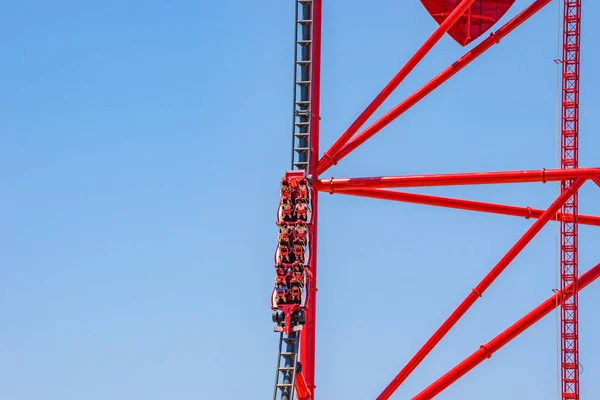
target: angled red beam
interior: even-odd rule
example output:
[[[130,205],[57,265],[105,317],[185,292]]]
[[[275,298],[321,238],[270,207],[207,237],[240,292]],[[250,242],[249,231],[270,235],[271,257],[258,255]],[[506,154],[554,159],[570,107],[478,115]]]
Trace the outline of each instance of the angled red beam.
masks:
[[[348,195],[410,203],[465,210],[523,217],[527,219],[533,218],[537,219],[543,215],[544,210],[536,209],[529,207],[521,207],[459,199],[419,194],[401,192],[378,189],[364,189],[360,190],[352,190],[340,192],[339,194]],[[578,223],[586,225],[600,226],[600,217],[584,215],[578,214]],[[556,221],[562,221],[563,217],[561,212],[558,212],[550,219]],[[572,215],[567,213],[567,219],[572,219]]]
[[[333,165],[338,162],[378,132],[387,125],[437,88],[483,53],[494,45],[541,9],[548,4],[552,0],[537,0],[523,11],[487,38],[480,43],[436,77],[422,87],[413,94],[391,110],[378,120],[346,144],[338,151],[334,153],[330,151],[327,157],[323,156],[319,161],[318,168],[318,175],[322,174]]]
[[[568,180],[582,177],[587,179],[600,177],[600,168],[583,168],[564,170],[559,169],[547,170],[531,170],[513,171],[443,174],[373,177],[347,178],[332,178],[318,180],[315,186],[319,191],[326,191],[330,193],[367,188],[394,188],[419,187],[495,184],[545,182]]]
[[[577,288],[574,288],[572,283],[566,287],[564,291],[558,292],[537,307],[517,322],[490,341],[484,345],[455,367],[413,398],[412,400],[430,400],[479,364],[492,356],[497,351],[537,322],[573,295],[575,290],[578,292],[597,279],[600,275],[600,264],[598,264],[580,276],[577,281]]]
[[[600,187],[600,178],[595,178],[593,179],[596,184]]]
[[[311,396],[303,374],[301,371],[300,373],[296,375],[295,386],[296,392],[296,396],[298,400],[311,400]]]
[[[336,165],[336,160],[330,157],[337,153],[352,137],[364,124],[384,102],[425,56],[448,31],[465,13],[475,0],[467,0],[459,4],[438,27],[434,32],[384,88],[351,125],[330,148],[324,155],[325,158],[331,158],[332,163]]]
[[[516,243],[471,292],[432,336],[428,340],[377,398],[377,400],[388,399],[400,385],[416,368],[422,361],[450,330],[494,281],[507,267],[556,213],[569,198],[574,193],[578,190],[585,181],[585,178],[578,178],[570,188],[562,193],[542,215],[532,225]]]

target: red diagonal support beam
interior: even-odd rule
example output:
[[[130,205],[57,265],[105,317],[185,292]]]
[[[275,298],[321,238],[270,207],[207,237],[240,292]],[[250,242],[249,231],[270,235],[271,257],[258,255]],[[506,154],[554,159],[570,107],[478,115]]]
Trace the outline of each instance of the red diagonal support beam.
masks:
[[[558,292],[553,296],[549,298],[517,322],[490,341],[484,345],[455,367],[413,398],[412,400],[430,400],[479,364],[492,356],[497,351],[526,330],[568,299],[573,296],[575,290],[578,292],[600,277],[600,265],[599,263],[579,277],[576,290],[573,286],[573,283],[569,284],[563,291]]]
[[[547,182],[578,178],[582,177],[587,179],[600,177],[600,168],[583,168],[579,169],[528,170],[516,171],[488,172],[419,175],[376,177],[340,178],[319,179],[315,186],[317,190],[331,193],[352,190],[368,188],[395,188],[420,187],[471,185],[518,183]]]
[[[378,189],[362,189],[360,190],[352,190],[339,192],[339,194],[348,195],[410,203],[465,210],[523,217],[527,219],[541,217],[544,211],[539,209],[534,209],[530,207],[521,207],[490,203],[434,196],[393,191]],[[600,217],[584,215],[578,214],[578,223],[586,225],[600,226]],[[563,217],[560,211],[551,218],[555,221],[562,221]],[[571,219],[572,215],[568,214],[566,219]]]
[[[586,180],[583,178],[578,178],[568,191],[562,193],[542,215],[539,219],[537,219],[521,238],[517,242],[470,293],[449,317],[429,339],[393,380],[384,390],[376,400],[388,399],[400,385],[416,368],[458,321],[468,310],[494,281],[507,267],[556,213],[568,199],[571,195],[577,191]]]
[[[302,372],[298,374],[297,373],[295,382],[296,396],[298,400],[311,400],[311,397],[312,398],[304,377],[304,375]]]
[[[332,156],[340,150],[364,124],[384,102],[434,46],[465,13],[475,0],[466,0],[459,4],[438,27],[434,32],[417,51],[359,116],[332,146],[324,153],[324,158],[329,159],[333,165],[337,163]]]
[[[595,178],[593,179],[596,184],[600,187],[600,178]]]
[[[323,157],[319,160],[317,176],[323,173],[334,164],[334,159],[337,162],[354,150],[430,93],[494,45],[541,9],[548,4],[552,0],[537,0],[523,11],[479,44],[436,77],[434,78],[401,103],[395,107],[353,139],[344,145],[339,151],[334,153],[330,152],[328,157]]]

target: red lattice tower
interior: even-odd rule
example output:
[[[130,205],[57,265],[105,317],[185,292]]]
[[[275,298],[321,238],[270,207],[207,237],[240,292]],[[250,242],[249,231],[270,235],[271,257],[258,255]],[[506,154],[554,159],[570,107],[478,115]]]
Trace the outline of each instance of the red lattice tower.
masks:
[[[581,0],[566,0],[564,4],[563,25],[562,89],[561,144],[561,169],[578,169],[579,111],[580,34],[581,20]],[[563,399],[579,399],[579,355],[578,326],[578,294],[575,288],[573,296],[565,300],[561,306],[561,390]],[[578,265],[578,193],[574,192],[565,203],[562,208],[563,215],[572,215],[572,218],[564,218],[561,224],[561,240],[560,244],[561,260],[561,269],[560,274],[561,290],[565,290],[567,286],[572,285],[577,289]],[[569,192],[575,183],[573,179],[561,181],[561,193]]]
[[[285,176],[294,176],[300,171],[313,185],[311,237],[308,247],[312,282],[306,307],[306,318],[298,335],[288,327],[283,327],[280,345],[280,361],[286,356],[295,360],[299,357],[301,368],[293,360],[277,370],[285,376],[284,383],[275,384],[274,399],[282,389],[281,399],[289,400],[295,395],[302,400],[315,398],[315,353],[317,258],[317,192],[324,192],[523,217],[536,220],[416,353],[376,399],[381,400],[389,398],[488,288],[550,220],[561,224],[561,284],[556,293],[472,354],[415,396],[413,400],[431,399],[556,308],[561,306],[561,390],[563,399],[579,399],[578,292],[600,277],[600,263],[579,276],[577,260],[578,224],[600,226],[600,216],[579,215],[577,205],[579,187],[589,180],[600,186],[600,168],[578,168],[578,128],[581,0],[564,0],[564,23],[562,71],[561,169],[355,178],[323,178],[325,172],[461,70],[550,3],[552,0],[537,0],[496,30],[434,78],[366,128],[360,129],[441,38],[447,33],[462,46],[472,43],[491,29],[513,4],[515,0],[420,0],[439,26],[411,58],[350,126],[319,159],[320,81],[322,0],[294,0],[296,5],[296,64],[302,79],[295,79],[301,97],[294,96],[295,123],[292,168]],[[561,182],[561,193],[546,210],[388,190],[393,188],[524,183],[525,182]],[[283,352],[281,346],[285,341],[291,351]],[[290,374],[292,370],[297,374],[292,379]]]

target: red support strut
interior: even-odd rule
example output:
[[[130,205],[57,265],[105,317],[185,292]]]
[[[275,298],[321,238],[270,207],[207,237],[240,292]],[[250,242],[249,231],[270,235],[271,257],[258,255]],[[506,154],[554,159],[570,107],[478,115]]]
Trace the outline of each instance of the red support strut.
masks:
[[[497,172],[464,173],[420,175],[353,178],[339,178],[321,179],[315,186],[316,190],[331,192],[368,188],[393,188],[474,185],[491,184],[526,183],[560,181],[566,179],[571,180],[582,177],[587,179],[600,177],[600,168],[583,168],[566,170],[559,169],[549,170],[532,170]]]
[[[460,3],[418,50],[397,74],[393,78],[370,104],[333,145],[330,149],[325,152],[324,158],[329,159],[333,165],[337,163],[332,156],[338,152],[352,137],[384,102],[416,66],[435,45],[464,14],[469,7],[473,4],[475,0],[467,0]]]
[[[472,291],[435,333],[430,338],[378,397],[377,400],[388,399],[400,385],[416,368],[475,302],[526,246],[543,227],[562,206],[572,194],[585,182],[585,178],[579,178],[569,190],[561,194],[544,213],[539,219],[535,221],[522,237],[517,242]]]
[[[322,174],[334,164],[333,159],[337,162],[354,150],[426,96],[494,45],[545,6],[552,0],[537,0],[523,11],[479,44],[436,77],[418,90],[412,95],[395,107],[353,139],[346,144],[337,152],[319,160],[318,173]]]
[[[533,218],[537,219],[543,214],[544,210],[536,209],[529,207],[519,207],[490,203],[458,199],[427,195],[392,191],[379,189],[362,189],[360,190],[346,190],[338,193],[345,195],[351,195],[370,198],[403,202],[417,204],[482,212],[523,217],[527,219]],[[600,217],[596,216],[578,215],[578,223],[587,225],[600,226]],[[563,214],[559,212],[551,218],[555,221],[561,221],[564,219],[572,219],[572,215],[567,215],[563,218]]]
[[[416,396],[411,400],[428,400],[434,397],[449,386],[486,359],[490,358],[498,350],[548,314],[560,304],[561,306],[580,291],[594,281],[600,276],[600,264],[598,264],[580,276],[576,284],[572,283],[561,290],[540,305],[517,322],[480,348],[463,361]]]

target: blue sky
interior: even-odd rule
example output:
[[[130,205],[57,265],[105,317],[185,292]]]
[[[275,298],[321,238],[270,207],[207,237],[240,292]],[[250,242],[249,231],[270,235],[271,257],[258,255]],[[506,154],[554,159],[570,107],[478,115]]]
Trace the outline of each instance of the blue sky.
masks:
[[[274,221],[279,179],[289,164],[292,77],[293,1],[242,1],[197,2],[135,1],[4,1],[0,14],[1,83],[0,98],[1,249],[0,286],[0,398],[11,400],[200,399],[271,398],[278,340],[270,320],[269,297],[273,281],[272,256],[277,239]],[[317,381],[319,399],[372,399],[532,223],[528,220],[324,194],[321,201],[320,227]],[[557,1],[552,4],[326,174],[336,177],[550,168],[556,167],[556,115]],[[322,151],[337,138],[436,27],[419,2],[327,0],[324,7]],[[556,281],[556,224],[543,230],[398,391],[395,398],[409,398],[552,294]],[[520,397],[538,400],[556,397],[556,317],[554,312],[437,398],[449,400],[482,397],[491,400]],[[594,48],[600,29],[592,20],[600,5],[586,1],[583,21],[580,165],[597,166],[600,141],[595,121],[600,85],[600,58]],[[600,391],[599,317],[593,305],[600,303],[600,283],[593,284],[580,295],[581,398],[591,398]],[[429,189],[421,192],[542,208],[551,203],[557,191],[553,184]],[[467,51],[446,36],[382,108],[379,116]],[[583,271],[600,261],[599,229],[580,226],[580,264]],[[599,215],[600,188],[588,183],[580,192],[580,212]],[[518,0],[503,22],[529,3]]]

